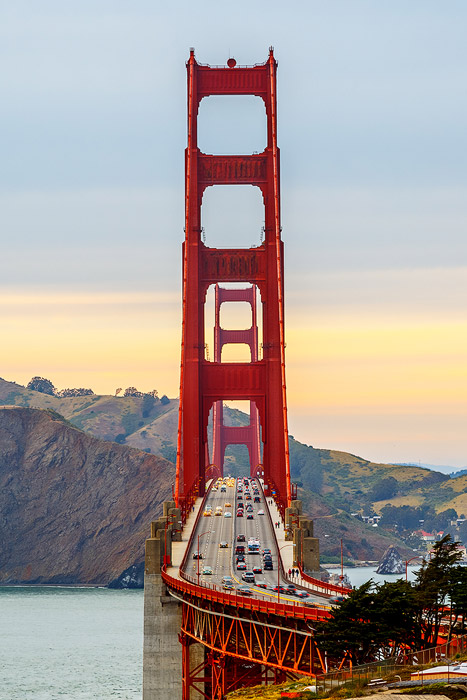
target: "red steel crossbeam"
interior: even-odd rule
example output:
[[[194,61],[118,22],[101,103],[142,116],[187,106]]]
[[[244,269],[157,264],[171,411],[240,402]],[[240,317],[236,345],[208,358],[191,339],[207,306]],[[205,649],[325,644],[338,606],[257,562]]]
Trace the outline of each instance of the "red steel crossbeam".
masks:
[[[200,496],[204,494],[207,445],[207,428],[209,412],[215,401],[240,399],[254,401],[259,412],[263,444],[263,467],[265,479],[275,484],[282,509],[291,503],[285,374],[285,354],[283,282],[283,244],[281,239],[280,216],[279,150],[277,145],[276,78],[277,64],[271,48],[265,64],[249,67],[236,67],[234,62],[228,62],[233,67],[215,67],[198,65],[192,50],[187,64],[188,84],[188,141],[186,153],[185,239],[183,249],[183,311],[181,357],[179,423],[176,478],[174,494],[177,505],[186,513],[184,502],[194,488]],[[205,360],[204,307],[208,286],[221,282],[242,282],[257,286],[260,291],[263,309],[263,360],[240,364],[211,362]],[[267,127],[267,145],[263,153],[247,155],[212,155],[201,153],[197,144],[197,120],[199,103],[205,96],[220,95],[257,95],[265,102]],[[201,214],[203,194],[207,186],[249,184],[261,189],[265,211],[264,243],[258,248],[221,250],[207,247],[201,240]]]

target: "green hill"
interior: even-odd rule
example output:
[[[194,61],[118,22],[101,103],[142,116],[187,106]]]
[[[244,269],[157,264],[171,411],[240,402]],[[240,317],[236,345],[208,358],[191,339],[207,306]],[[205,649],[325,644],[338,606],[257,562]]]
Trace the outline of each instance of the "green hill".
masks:
[[[435,528],[445,529],[452,515],[450,508],[458,515],[467,512],[467,475],[451,478],[447,475],[423,467],[375,463],[345,452],[313,448],[290,437],[291,472],[293,481],[298,484],[305,511],[314,518],[316,535],[321,539],[321,551],[324,557],[337,557],[340,553],[340,542],[342,538],[346,557],[360,560],[377,560],[390,544],[396,544],[402,552],[408,553],[417,543],[411,542],[409,528],[397,527],[400,518],[416,522],[424,520]],[[131,396],[92,395],[64,397],[46,394],[0,379],[0,404],[55,410],[75,426],[97,438],[114,441],[175,461],[178,418],[178,400],[165,397],[161,400],[151,395]],[[234,474],[245,473],[248,467],[246,447],[232,445],[226,452],[227,469]],[[247,424],[247,414],[224,407],[225,422],[231,425]],[[376,514],[388,515],[388,505],[393,507],[390,519],[383,517],[378,527],[364,523],[361,516]],[[450,511],[447,516],[436,519],[435,515]]]

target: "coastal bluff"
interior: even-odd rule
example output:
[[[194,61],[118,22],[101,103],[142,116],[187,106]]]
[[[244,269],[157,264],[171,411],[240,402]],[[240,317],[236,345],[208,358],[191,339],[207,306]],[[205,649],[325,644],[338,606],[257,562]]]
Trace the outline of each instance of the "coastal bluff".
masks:
[[[163,458],[122,445],[97,439],[74,427],[54,411],[9,406],[0,408],[0,584],[15,583],[107,584],[133,564],[142,562],[144,558],[144,544],[150,522],[158,517],[162,501],[170,499],[175,466]]]

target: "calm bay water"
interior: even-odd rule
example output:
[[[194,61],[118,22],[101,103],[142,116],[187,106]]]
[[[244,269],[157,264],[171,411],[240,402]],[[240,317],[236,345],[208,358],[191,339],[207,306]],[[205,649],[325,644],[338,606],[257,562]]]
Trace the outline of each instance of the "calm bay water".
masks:
[[[374,567],[344,567],[344,574],[347,574],[350,579],[352,586],[357,587],[371,579],[376,583],[394,582],[401,578],[405,580],[405,570],[403,574],[394,574],[388,575],[376,574],[377,565]],[[415,573],[420,568],[419,565],[409,565],[408,568],[407,575],[408,581],[415,581]],[[340,569],[330,569],[330,571],[340,573]]]
[[[142,682],[143,591],[117,591],[100,588],[38,587],[0,587],[0,700],[141,700]]]

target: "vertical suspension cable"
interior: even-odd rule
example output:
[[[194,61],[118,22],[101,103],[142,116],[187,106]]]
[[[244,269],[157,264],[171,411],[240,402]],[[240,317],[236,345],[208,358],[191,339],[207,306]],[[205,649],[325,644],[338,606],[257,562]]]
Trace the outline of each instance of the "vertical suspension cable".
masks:
[[[182,313],[182,329],[181,352],[179,399],[178,424],[177,445],[176,470],[174,496],[177,508],[179,505],[180,483],[181,466],[182,434],[184,379],[186,319],[187,270],[188,239],[189,229],[190,187],[191,165],[192,133],[192,111],[193,89],[193,71],[194,55],[191,53],[189,61],[188,96],[188,140],[187,149],[186,172],[185,213],[185,238],[183,264],[183,290]]]
[[[269,59],[272,138],[273,181],[274,191],[275,244],[276,248],[276,266],[278,289],[280,348],[281,379],[284,440],[286,468],[286,488],[287,506],[291,506],[291,493],[290,462],[288,436],[288,424],[286,394],[285,361],[284,306],[282,288],[281,247],[281,237],[279,207],[278,174],[277,135],[276,110],[276,97],[274,67],[275,60],[271,49]]]

